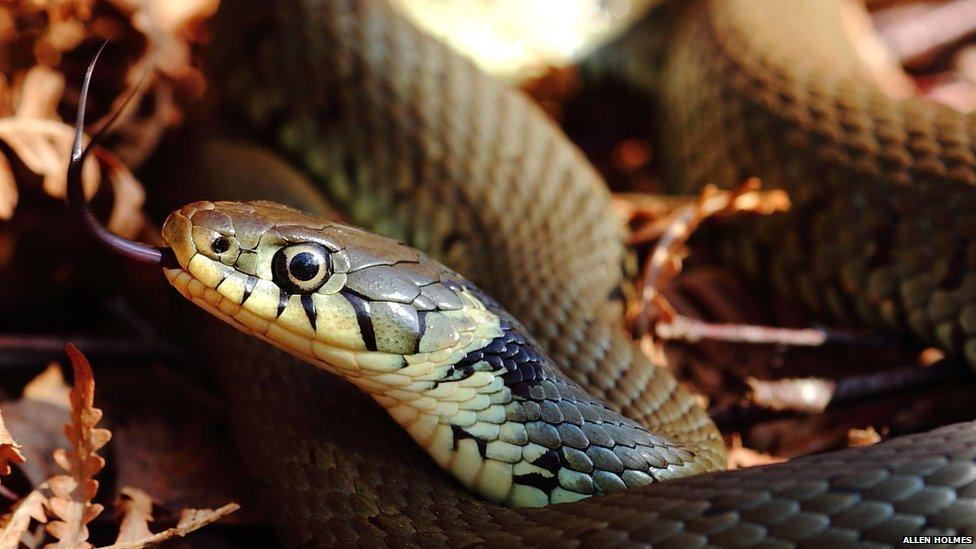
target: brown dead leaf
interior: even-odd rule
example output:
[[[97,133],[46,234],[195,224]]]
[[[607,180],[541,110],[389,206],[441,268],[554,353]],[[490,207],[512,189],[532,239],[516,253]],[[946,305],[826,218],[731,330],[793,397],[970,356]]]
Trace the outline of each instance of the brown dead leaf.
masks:
[[[65,83],[63,75],[53,70],[43,66],[35,66],[27,72],[19,89],[19,99],[16,107],[15,116],[22,118],[57,119],[57,107],[64,91]]]
[[[15,179],[13,175],[13,170],[5,156],[0,155],[0,219],[8,219],[12,217],[15,208],[18,200],[18,192]]]
[[[73,127],[60,121],[32,118],[15,117],[0,118],[0,138],[24,164],[29,170],[44,177],[44,191],[55,197],[64,197],[66,190],[66,170],[74,132]],[[143,191],[130,171],[108,151],[96,149],[96,158],[101,161],[101,166],[111,183],[116,198],[108,225],[111,230],[128,237],[134,236],[143,225],[141,209],[144,197]],[[91,197],[97,189],[100,181],[99,166],[94,159],[85,163],[82,178],[86,196]],[[3,194],[0,198],[0,210],[12,212],[17,202],[16,188],[5,184],[0,190]],[[9,172],[3,176],[6,180],[14,177]]]
[[[194,65],[190,45],[200,39],[200,25],[216,11],[220,0],[106,0],[128,16],[130,24],[146,38],[145,53],[126,70],[126,89],[115,97],[109,112],[113,113],[121,110],[131,93],[133,99],[128,107],[118,114],[116,134],[122,139],[114,152],[129,165],[138,165],[155,149],[165,129],[179,122],[181,113],[174,100],[174,92],[180,93],[183,97],[200,98],[206,89],[206,79]],[[151,105],[151,111],[147,114],[136,105]],[[145,86],[140,84],[146,74],[152,74]],[[148,94],[152,96],[151,101],[143,101]]]
[[[96,453],[111,439],[111,433],[106,429],[94,427],[102,417],[102,411],[94,406],[94,379],[89,363],[82,353],[72,345],[68,344],[66,350],[73,367],[75,382],[70,394],[71,410],[71,420],[64,430],[71,446],[70,450],[59,449],[55,454],[55,460],[68,474],[54,477],[49,481],[52,494],[50,505],[52,514],[59,519],[48,524],[47,531],[59,541],[47,546],[56,549],[73,549],[79,547],[89,547],[87,524],[102,512],[102,506],[91,502],[98,490],[98,481],[93,478],[104,466],[105,460]]]
[[[35,490],[17,504],[0,531],[0,549],[16,549],[20,546],[21,538],[27,531],[32,520],[41,523],[47,522],[46,510],[47,498],[40,492]]]
[[[134,27],[142,32],[147,38],[149,42],[147,58],[162,73],[174,79],[195,78],[196,71],[191,62],[189,43],[187,36],[197,25],[215,12],[220,0],[110,0],[111,3],[128,14]]]
[[[0,416],[0,475],[7,475],[11,472],[10,463],[24,463],[25,458],[21,451],[21,446],[11,436],[3,422],[2,416]]]
[[[114,545],[124,545],[154,536],[147,525],[153,520],[152,513],[152,498],[141,490],[130,487],[123,487],[115,504],[117,514],[121,517],[119,533]]]
[[[786,461],[786,459],[759,452],[743,446],[740,433],[732,433],[731,440],[727,452],[727,466],[729,470],[739,469],[781,462]]]
[[[63,431],[64,421],[70,406],[69,392],[70,388],[64,381],[60,367],[54,362],[26,385],[21,399],[14,401],[5,401],[0,406],[5,421],[10,431],[23,445],[22,451],[27,459],[20,469],[35,487],[60,471],[52,456],[53,452],[63,444]]]
[[[735,215],[744,211],[766,215],[787,210],[790,204],[788,196],[782,191],[760,192],[760,181],[754,178],[748,180],[734,190],[721,190],[711,184],[702,189],[695,201],[676,208],[668,213],[664,218],[653,221],[650,226],[657,239],[657,244],[648,256],[638,285],[639,296],[628,314],[634,334],[640,337],[646,334],[653,323],[659,320],[670,320],[674,315],[674,310],[661,294],[661,290],[681,271],[684,257],[688,254],[686,243],[698,226],[707,218]],[[635,236],[641,233],[639,229],[634,231]]]
[[[187,97],[200,97],[205,86],[203,75],[192,64],[190,44],[201,40],[200,23],[214,13],[219,0],[68,0],[52,2],[42,1],[0,2],[0,42],[13,42],[17,50],[33,51],[33,63],[7,66],[0,80],[0,139],[10,151],[0,157],[0,221],[12,217],[20,198],[14,169],[21,164],[42,178],[44,191],[55,198],[64,197],[66,167],[73,135],[72,126],[59,118],[58,109],[76,95],[76,82],[65,82],[64,74],[73,74],[67,53],[105,36],[108,29],[124,26],[124,35],[142,34],[146,44],[139,57],[124,68],[124,87],[113,97],[99,97],[101,105],[110,105],[95,125],[105,124],[134,91],[134,101],[120,115],[112,130],[114,137],[113,151],[97,150],[94,158],[84,165],[82,179],[87,197],[93,195],[104,178],[113,185],[115,200],[108,225],[111,230],[131,239],[142,227],[143,190],[126,166],[140,164],[156,147],[165,129],[179,122],[180,116],[173,90],[179,90]],[[95,8],[106,3],[120,11]],[[140,85],[145,75],[151,75],[145,86]],[[66,85],[72,89],[65,94]]]
[[[52,365],[27,385],[24,398],[12,405],[34,405],[24,413],[36,420],[35,408],[41,406],[54,410],[57,415],[69,413],[70,423],[63,428],[71,448],[54,450],[54,460],[67,474],[55,475],[39,485],[42,492],[34,492],[20,504],[5,522],[0,522],[0,549],[14,548],[23,541],[32,520],[43,524],[47,519],[46,532],[58,541],[45,546],[50,549],[89,547],[87,525],[102,512],[102,505],[92,503],[98,489],[98,482],[94,478],[104,466],[105,460],[97,453],[112,437],[108,430],[96,427],[102,416],[102,411],[94,406],[94,380],[90,366],[84,356],[71,344],[65,348],[73,365],[75,387],[68,391],[57,365]],[[111,547],[133,548],[156,544],[172,538],[184,536],[237,510],[239,505],[231,503],[217,509],[188,509],[183,511],[177,526],[155,534],[148,528],[152,518],[153,500],[146,492],[127,487],[121,490],[121,495],[115,506],[120,518],[119,537]],[[185,458],[193,461],[196,456],[190,455]],[[8,409],[9,403],[4,405],[4,414]],[[0,442],[3,429],[0,421]],[[50,498],[44,498],[49,489]],[[40,541],[43,536],[34,536]]]
[[[862,429],[853,428],[848,431],[848,445],[851,447],[860,447],[872,445],[881,441],[882,437],[875,429],[872,425]]]
[[[238,510],[240,506],[235,503],[230,503],[217,509],[186,509],[182,511],[177,526],[143,538],[124,542],[119,541],[112,545],[100,549],[137,549],[160,543],[176,537],[183,537],[190,533],[216,521]]]
[[[704,340],[709,340],[755,344],[768,344],[798,346],[821,346],[827,342],[830,334],[825,329],[811,328],[807,329],[793,328],[782,328],[758,325],[706,322],[674,313],[666,322],[658,322],[655,327],[655,333],[660,339],[679,340],[694,343]]]
[[[70,393],[71,389],[65,382],[60,366],[56,363],[51,363],[42,373],[38,375],[26,385],[23,391],[23,398],[51,404],[67,410],[70,406]]]
[[[22,451],[26,458],[26,462],[18,466],[33,486],[38,486],[51,477],[60,473],[61,469],[53,459],[53,452],[64,444],[63,431],[64,422],[67,415],[67,409],[47,403],[26,398],[15,401],[5,402],[0,406],[9,430],[23,446]]]

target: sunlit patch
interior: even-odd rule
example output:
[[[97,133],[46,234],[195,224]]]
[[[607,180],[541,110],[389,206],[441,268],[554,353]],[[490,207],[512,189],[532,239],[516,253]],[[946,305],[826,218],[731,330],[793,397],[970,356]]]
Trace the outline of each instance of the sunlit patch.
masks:
[[[569,63],[611,36],[643,13],[652,2],[648,0],[536,0],[529,2],[522,0],[395,0],[394,5],[420,26],[472,59],[488,72],[501,77],[515,80],[530,76],[541,68]]]

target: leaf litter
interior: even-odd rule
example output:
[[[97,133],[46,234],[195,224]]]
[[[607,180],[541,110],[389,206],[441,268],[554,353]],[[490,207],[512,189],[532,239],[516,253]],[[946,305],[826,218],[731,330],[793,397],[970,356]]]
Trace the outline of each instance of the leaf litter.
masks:
[[[66,83],[66,75],[80,74],[78,64],[80,56],[87,62],[89,46],[110,39],[118,42],[116,56],[121,58],[122,75],[117,75],[114,92],[101,106],[101,118],[92,127],[101,127],[132,92],[135,100],[122,112],[111,131],[112,149],[98,147],[82,171],[86,196],[92,197],[104,181],[111,184],[114,200],[108,223],[109,229],[128,237],[136,236],[145,222],[142,212],[144,191],[127,166],[138,166],[156,147],[164,131],[181,120],[175,96],[200,97],[206,85],[202,75],[192,62],[191,46],[201,40],[200,24],[215,12],[219,0],[69,0],[46,2],[21,0],[0,3],[0,45],[12,53],[0,61],[0,141],[6,146],[0,153],[0,221],[12,218],[21,195],[17,188],[40,176],[44,192],[55,198],[64,197],[66,186],[65,176],[73,135],[72,120],[63,118],[59,113],[74,112],[78,82]],[[140,86],[140,81],[148,74],[147,84]],[[25,50],[29,55],[15,55]],[[134,51],[140,53],[131,61]]]
[[[54,450],[54,459],[62,471],[43,482],[13,506],[12,512],[4,518],[0,532],[0,549],[18,548],[25,537],[40,543],[45,532],[49,542],[44,546],[50,549],[90,548],[88,525],[104,511],[103,506],[95,501],[100,486],[96,476],[105,467],[105,460],[98,452],[111,440],[111,431],[98,426],[103,412],[94,406],[95,390],[94,376],[87,358],[70,343],[65,348],[73,369],[74,384],[67,396],[69,421],[63,428],[69,447]],[[151,529],[153,500],[147,493],[132,487],[123,487],[114,507],[119,520],[119,534],[111,547],[116,549],[145,547],[188,534],[228,515],[240,508],[237,503],[229,503],[216,509],[184,509],[176,526],[154,533]],[[63,400],[63,380],[50,367],[28,386],[33,399],[46,399],[48,404]],[[25,461],[19,445],[2,426],[0,417],[0,475],[10,474],[10,463],[21,463]],[[38,536],[30,532],[31,523],[45,524],[44,531]]]

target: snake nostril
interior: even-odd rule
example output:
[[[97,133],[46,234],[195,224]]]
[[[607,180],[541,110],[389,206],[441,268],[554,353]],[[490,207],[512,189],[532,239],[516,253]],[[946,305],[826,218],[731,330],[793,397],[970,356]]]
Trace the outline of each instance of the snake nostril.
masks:
[[[230,247],[230,242],[229,238],[225,236],[217,237],[211,244],[211,249],[214,253],[219,254],[227,251]]]

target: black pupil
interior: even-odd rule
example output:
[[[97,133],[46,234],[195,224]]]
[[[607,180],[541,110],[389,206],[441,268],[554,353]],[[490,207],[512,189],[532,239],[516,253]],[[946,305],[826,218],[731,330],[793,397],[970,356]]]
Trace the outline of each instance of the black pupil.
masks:
[[[230,246],[230,240],[226,237],[219,237],[213,241],[212,246],[212,251],[218,254],[222,253],[228,250]]]
[[[318,258],[310,252],[301,252],[292,257],[289,263],[289,271],[294,278],[301,281],[308,281],[312,279],[318,274],[320,267]]]

